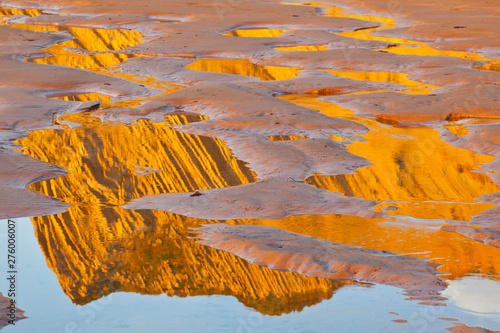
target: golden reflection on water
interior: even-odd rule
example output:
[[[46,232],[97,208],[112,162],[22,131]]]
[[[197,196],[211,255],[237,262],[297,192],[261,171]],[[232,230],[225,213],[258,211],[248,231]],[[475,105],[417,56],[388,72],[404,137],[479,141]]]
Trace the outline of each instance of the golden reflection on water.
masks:
[[[471,217],[495,206],[491,204],[477,202],[475,198],[500,191],[500,186],[496,185],[487,174],[477,172],[480,165],[491,162],[494,158],[488,155],[478,154],[468,150],[457,148],[443,141],[436,130],[427,127],[411,128],[381,128],[377,131],[373,130],[363,137],[368,141],[351,143],[348,147],[349,152],[368,159],[373,165],[356,170],[354,174],[329,176],[325,175],[312,176],[306,180],[312,185],[349,196],[353,196],[381,202],[390,201],[379,207],[396,207],[400,209],[387,211],[387,214],[413,217],[423,219],[443,219],[469,221]]]
[[[380,17],[365,15],[356,15],[342,14],[344,9],[334,6],[327,5],[323,3],[309,2],[311,3],[284,3],[288,5],[296,5],[311,6],[325,8],[325,17],[340,17],[357,19],[376,23],[376,26],[367,28],[357,29],[353,31],[335,33],[340,36],[361,40],[377,41],[391,44],[390,48],[376,49],[375,51],[404,55],[429,56],[443,56],[469,60],[494,62],[498,64],[498,60],[485,58],[475,53],[458,51],[440,50],[424,44],[425,43],[394,37],[383,37],[371,34],[374,32],[391,28],[397,25],[393,18]],[[490,70],[488,67],[483,67],[479,68]]]
[[[73,204],[122,205],[135,198],[163,193],[182,192],[239,185],[255,181],[255,175],[242,162],[234,157],[221,140],[185,134],[168,127],[172,122],[156,123],[140,120],[131,125],[105,125],[99,119],[76,113],[70,121],[86,124],[85,126],[68,130],[41,130],[30,132],[30,136],[17,141],[26,148],[25,153],[34,158],[61,166],[69,171],[68,175],[43,182],[32,184],[30,188]],[[137,176],[134,171],[137,165],[161,171],[149,174]]]
[[[182,115],[166,116],[164,122],[156,123],[140,120],[130,125],[105,123],[85,113],[67,115],[60,119],[81,124],[80,128],[32,131],[29,137],[18,140],[27,155],[66,168],[69,173],[65,176],[29,185],[31,189],[72,204],[66,213],[32,218],[36,234],[50,267],[57,275],[64,292],[77,304],[84,304],[113,292],[121,291],[174,296],[233,295],[244,304],[266,314],[275,315],[297,311],[331,297],[335,290],[347,283],[273,270],[246,262],[235,255],[198,244],[189,234],[189,228],[214,221],[199,220],[165,212],[146,210],[127,210],[119,207],[135,198],[164,193],[186,192],[186,200],[195,200],[187,192],[246,184],[256,180],[256,175],[234,156],[221,140],[178,132],[168,126],[206,120],[202,116],[193,118]],[[430,220],[464,220],[495,206],[475,201],[482,195],[500,191],[499,187],[485,174],[477,172],[481,165],[492,161],[492,157],[454,147],[441,140],[437,131],[426,127],[403,128],[380,125],[374,120],[357,117],[352,111],[310,96],[286,95],[280,99],[316,110],[329,116],[353,120],[370,127],[370,132],[362,137],[367,141],[348,143],[349,152],[368,159],[373,164],[348,175],[314,175],[307,179],[308,184],[343,194],[383,202],[376,208],[393,216],[407,216]],[[410,223],[403,225],[394,221],[335,215],[297,216],[276,220],[235,220],[227,223],[266,225],[325,239],[334,242],[399,253],[408,253],[443,264],[440,270],[454,278],[474,272],[494,274],[500,270],[500,250],[468,239],[464,236]],[[132,57],[120,51],[142,42],[140,34],[132,30],[114,30],[25,25],[11,25],[18,28],[39,31],[66,32],[77,38],[45,49],[53,55],[32,62],[67,66],[101,72]],[[255,65],[246,59],[201,59],[187,66],[187,69],[257,77],[263,80],[286,80],[299,75],[299,68]],[[330,71],[335,75],[363,81],[396,83],[405,86],[410,94],[426,94],[437,87],[410,80],[405,73]],[[113,102],[111,96],[95,93],[84,93],[56,97],[64,100],[85,101],[101,100],[103,108],[138,106],[144,99]],[[356,31],[347,37],[377,40],[406,45],[403,40],[370,36],[371,31],[389,27],[391,19],[343,15],[383,23],[381,27]],[[165,82],[157,82],[151,78],[108,72],[108,74],[171,92],[181,87]],[[232,31],[234,37],[276,37],[286,30],[260,29]],[[299,140],[304,136],[268,136],[273,141]],[[468,134],[460,126],[451,124],[447,129],[458,136]],[[281,51],[313,51],[307,46],[296,46]],[[431,52],[423,45],[404,49]],[[466,58],[476,56],[451,53],[446,55]],[[343,16],[332,9],[329,15]],[[397,46],[388,51],[402,52]],[[335,140],[344,141],[342,137],[330,136]]]
[[[51,269],[56,273],[64,291],[75,303],[83,304],[113,292],[122,291],[185,297],[189,296],[218,294],[235,296],[244,304],[266,314],[275,315],[297,311],[331,297],[335,290],[350,281],[340,282],[273,270],[257,265],[251,265],[237,256],[201,245],[188,235],[190,227],[198,227],[211,221],[192,219],[165,212],[145,210],[129,210],[118,207],[134,198],[162,193],[191,192],[195,190],[239,185],[255,181],[255,176],[242,161],[236,159],[220,140],[181,133],[159,123],[140,121],[133,125],[101,125],[67,130],[41,130],[31,132],[29,137],[18,140],[29,156],[65,167],[70,172],[66,176],[33,184],[29,188],[72,204],[66,213],[32,218],[37,236]],[[186,200],[197,200],[187,193]],[[136,173],[142,168],[150,172]]]
[[[55,25],[21,24],[8,24],[9,27],[37,32],[50,32],[65,33],[76,38],[58,44],[61,48],[78,49],[91,52],[108,52],[122,50],[128,47],[134,46],[142,43],[142,37],[140,33],[131,29],[107,29],[80,27],[74,27]]]
[[[55,32],[59,33],[64,32],[76,38],[75,40],[70,40],[49,46],[43,50],[51,54],[51,56],[40,58],[30,59],[29,62],[64,66],[88,70],[96,70],[100,68],[112,67],[138,55],[116,52],[142,43],[142,37],[137,31],[124,29],[104,29],[77,27],[55,26],[48,26],[29,24],[13,24],[9,27],[38,32]]]
[[[307,139],[308,138],[303,136],[297,135],[268,135],[270,136],[266,136],[273,141],[277,142],[286,141],[299,140],[303,139]]]
[[[120,73],[112,70],[117,65],[140,55],[123,52],[125,49],[142,43],[142,37],[140,33],[131,29],[104,29],[80,27],[71,27],[50,25],[24,24],[13,24],[8,27],[39,32],[65,33],[75,38],[48,47],[43,50],[49,53],[48,57],[27,59],[27,61],[40,64],[56,65],[92,71],[101,74],[120,78],[158,89],[164,90],[163,95],[179,90],[182,86],[169,82],[156,81],[156,78]],[[101,100],[101,108],[117,107],[130,108],[138,107],[145,101],[159,96],[150,96],[146,98],[130,98],[113,101],[113,96],[106,95],[101,93],[84,93],[65,96],[52,97],[69,101],[80,101],[84,102],[97,100]]]
[[[384,42],[392,44],[390,48],[378,49],[377,51],[403,55],[430,56],[442,56],[451,57],[469,60],[484,61],[489,61],[490,59],[485,58],[475,53],[456,51],[441,50],[433,48],[421,42],[399,38],[389,37],[384,37],[372,35],[372,32],[379,30],[384,30],[396,26],[394,19],[390,18],[379,17],[364,15],[351,15],[341,14],[342,9],[338,8],[325,9],[327,16],[351,18],[378,23],[380,24],[380,26],[371,28],[339,33],[336,35],[362,40],[367,40]],[[399,44],[395,46],[394,44]]]
[[[252,63],[249,59],[233,59],[211,58],[206,58],[204,59],[200,59],[186,66],[187,69],[199,71],[228,74],[232,74],[256,77],[264,81],[275,80],[285,80],[293,78],[299,75],[300,68],[291,67],[271,66],[263,66]]]
[[[448,130],[450,133],[454,134],[459,137],[466,136],[469,132],[469,130],[464,126],[460,124],[452,124],[444,126],[448,129]]]
[[[250,28],[248,29],[239,29],[226,33],[222,34],[225,36],[251,37],[261,38],[268,37],[277,37],[289,30],[278,29],[260,28]]]
[[[500,72],[500,64],[499,62],[496,62],[489,64],[478,67],[475,69],[480,69],[484,70],[495,71]]]
[[[319,46],[313,45],[304,45],[300,46],[296,46],[280,47],[275,47],[276,50],[285,52],[302,51],[322,51],[327,50],[330,48],[326,45],[317,45]]]
[[[225,36],[250,37],[262,38],[265,37],[278,37],[285,32],[290,30],[275,29],[263,28],[252,28],[248,29],[239,29],[223,34]],[[330,48],[325,45],[304,45],[300,46],[275,47],[276,50],[281,51],[318,51],[327,50]]]
[[[0,7],[0,16],[8,16],[8,17],[16,15],[20,15],[32,17],[39,16],[44,14],[41,10],[35,9],[30,9],[12,8]]]
[[[273,270],[259,265],[253,265],[235,255],[198,244],[191,236],[189,228],[208,222],[196,220],[165,212],[146,210],[128,210],[117,207],[100,207],[84,205],[71,207],[66,213],[33,218],[35,231],[50,268],[55,272],[65,293],[77,304],[84,304],[113,292],[132,292],[144,294],[165,294],[169,296],[232,295],[245,305],[251,307],[264,314],[277,315],[298,311],[332,297],[335,290],[351,282],[317,278],[290,272]]]
[[[111,98],[112,100],[113,96],[106,95],[99,93],[84,93],[80,94],[60,96],[55,96],[51,98],[61,100],[68,101],[85,102],[96,101],[100,101],[101,103],[100,107],[105,109],[111,107],[112,103],[111,102]]]
[[[313,96],[295,95],[283,95],[276,98],[278,98],[295,104],[301,106],[311,109],[319,111],[324,114],[331,117],[337,117],[346,118],[352,120],[357,120],[361,118],[354,116],[355,112],[332,103],[330,103],[320,100]]]
[[[113,100],[114,96],[107,95],[99,93],[82,93],[80,94],[75,94],[59,96],[51,96],[50,98],[67,101],[86,102],[96,101],[100,101],[100,109],[117,108],[134,108],[139,106],[145,101],[159,96],[155,96],[146,98],[124,99],[120,99],[116,101]],[[164,84],[163,89],[168,90],[163,94],[167,94],[180,89],[180,87],[166,82],[161,82]],[[69,120],[70,117],[80,117],[73,115],[64,115],[58,120]],[[86,122],[92,119],[85,117],[79,120],[85,119]],[[146,83],[149,87],[156,84],[152,84]],[[169,89],[166,88],[166,85],[170,85]]]
[[[369,71],[361,71],[329,70],[331,74],[341,77],[359,81],[363,81],[398,84],[403,86],[410,91],[393,91],[395,92],[414,95],[427,94],[432,93],[435,89],[439,88],[439,86],[423,83],[408,79],[409,74],[393,72]]]
[[[392,207],[386,214],[426,219],[444,219],[469,221],[471,217],[495,206],[491,204],[477,202],[476,198],[500,191],[500,186],[496,185],[487,174],[478,172],[481,166],[494,160],[492,156],[475,153],[469,150],[458,148],[442,140],[437,130],[427,127],[390,127],[380,124],[373,120],[356,117],[353,112],[337,105],[319,100],[312,96],[286,95],[278,98],[315,110],[332,117],[341,117],[361,123],[371,129],[367,134],[362,136],[366,141],[349,143],[347,147],[350,153],[368,159],[373,165],[364,168],[356,169],[355,174],[335,175],[315,175],[305,179],[310,185],[351,196],[382,202],[378,209]]]

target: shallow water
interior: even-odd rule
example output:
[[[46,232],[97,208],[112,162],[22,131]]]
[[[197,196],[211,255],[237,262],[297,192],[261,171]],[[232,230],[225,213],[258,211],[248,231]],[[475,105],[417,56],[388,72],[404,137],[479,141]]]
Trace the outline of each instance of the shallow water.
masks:
[[[459,138],[467,138],[479,125],[471,121],[407,124],[389,116],[366,117],[328,98],[386,93],[409,96],[429,96],[441,87],[405,72],[330,68],[320,65],[273,63],[246,57],[197,56],[184,67],[193,75],[203,75],[190,82],[119,67],[130,60],[169,57],[130,51],[149,37],[134,29],[111,29],[54,24],[11,23],[5,18],[1,24],[18,29],[59,34],[74,38],[45,48],[46,56],[28,57],[26,62],[74,68],[139,84],[146,89],[147,93],[122,95],[84,87],[68,90],[56,89],[45,97],[66,102],[99,102],[83,112],[66,112],[54,117],[52,127],[28,131],[29,135],[15,141],[24,155],[65,168],[67,175],[32,183],[27,188],[71,205],[64,213],[15,219],[18,226],[19,286],[18,305],[27,317],[4,331],[154,332],[169,327],[169,331],[324,332],[334,327],[343,332],[382,331],[439,332],[452,325],[448,317],[471,326],[482,325],[490,329],[500,329],[500,308],[494,295],[499,289],[500,249],[460,234],[445,231],[440,227],[460,225],[484,227],[476,217],[497,207],[498,201],[485,199],[500,192],[492,153],[475,151],[453,144]],[[273,269],[273,253],[258,265],[252,263],[252,252],[245,255],[201,244],[197,227],[219,223],[271,227],[332,242],[424,259],[436,265],[439,276],[448,286],[437,299],[447,306],[426,306],[397,287],[349,279],[326,279],[316,273],[302,274],[291,268],[298,264],[292,253],[281,270]],[[489,62],[478,68],[494,71],[497,61],[468,52],[437,50],[421,42],[373,35],[396,25],[393,19],[362,15],[345,15],[340,8],[311,3],[323,17],[349,18],[378,23],[376,27],[334,34],[347,38],[399,45],[371,51],[413,56],[437,56]],[[240,77],[244,92],[259,84],[293,81],[313,70],[352,82],[351,92],[347,88],[269,93],[265,85],[252,101],[259,114],[238,103],[238,96],[216,95],[217,85],[205,95],[168,97],[185,89]],[[232,30],[221,34],[228,38],[269,38],[269,47],[281,53],[318,53],[332,49],[327,45],[278,46],[271,40],[295,33],[292,29],[259,26]],[[291,195],[294,182],[315,190],[321,202],[329,191],[340,195],[340,214],[322,208],[313,201],[295,201]],[[256,206],[250,185],[272,188],[265,198],[272,205],[276,197],[283,197],[281,215]],[[197,199],[210,200],[211,193],[228,193],[225,189],[241,190],[235,199],[228,194],[211,206],[221,205],[224,219],[207,219],[211,212]],[[308,123],[293,117],[307,109],[309,119],[324,115],[344,127],[328,131],[325,124]],[[35,18],[46,14],[38,10],[2,9],[2,16],[25,15]],[[180,198],[181,205],[159,210],[158,202]],[[240,218],[241,212],[229,205],[237,199],[244,202],[242,210],[253,218]],[[290,186],[291,193],[273,192],[274,184]],[[280,104],[271,106],[265,96]],[[200,190],[200,197],[190,195]]]
[[[495,295],[500,285],[496,280],[485,280],[476,275],[453,281],[445,294],[450,300],[447,307],[426,307],[404,299],[400,289],[395,287],[344,283],[335,285],[316,302],[297,299],[287,299],[287,304],[294,304],[291,309],[272,313],[265,309],[266,301],[261,301],[261,308],[254,309],[245,306],[235,297],[202,292],[195,297],[178,296],[130,290],[116,292],[89,303],[77,305],[60,288],[61,279],[47,265],[46,256],[39,247],[35,231],[29,219],[16,219],[17,225],[19,266],[18,275],[19,303],[23,304],[29,319],[21,320],[14,326],[7,326],[1,331],[10,332],[62,332],[66,331],[99,332],[134,332],[138,331],[153,332],[160,330],[195,332],[201,330],[212,332],[255,331],[264,332],[286,331],[295,332],[320,332],[329,330],[333,327],[343,332],[375,331],[438,332],[450,326],[451,322],[440,318],[457,318],[472,325],[482,325],[486,327],[498,327],[500,323],[498,316],[500,309]],[[391,321],[395,319],[403,319],[409,322],[404,324]],[[2,229],[6,222],[2,219]]]

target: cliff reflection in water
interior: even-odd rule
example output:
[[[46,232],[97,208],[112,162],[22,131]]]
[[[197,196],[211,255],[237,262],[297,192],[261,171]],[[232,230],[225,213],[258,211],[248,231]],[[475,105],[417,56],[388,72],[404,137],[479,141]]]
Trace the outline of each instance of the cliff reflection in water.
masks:
[[[325,175],[316,175],[306,179],[310,184],[328,190],[384,203],[378,208],[392,207],[387,213],[392,215],[407,216],[423,219],[442,219],[468,221],[475,215],[496,206],[474,200],[484,195],[498,192],[500,188],[487,174],[478,172],[481,165],[493,161],[493,156],[478,154],[471,151],[455,147],[441,140],[438,131],[426,127],[385,129],[381,126],[379,131],[372,131],[364,136],[368,141],[349,144],[349,152],[369,159],[373,165],[356,170],[354,174],[329,176]]]
[[[48,47],[43,50],[51,54],[49,57],[29,59],[28,61],[43,64],[58,65],[89,70],[94,70],[112,67],[138,55],[122,52],[128,47],[134,46],[142,43],[142,38],[140,33],[134,30],[120,29],[106,29],[79,27],[72,27],[52,25],[20,24],[11,24],[9,27],[38,32],[48,32],[65,33],[75,38],[71,40],[65,41]]]
[[[473,216],[495,207],[495,205],[476,200],[484,195],[500,192],[500,188],[487,173],[481,170],[481,166],[493,161],[494,157],[453,146],[442,139],[438,131],[429,127],[421,126],[408,127],[400,126],[386,126],[374,120],[357,116],[351,111],[335,104],[326,102],[312,96],[288,95],[279,97],[300,106],[311,108],[331,117],[340,117],[361,123],[371,130],[362,136],[365,141],[348,143],[347,148],[350,153],[368,159],[372,165],[356,170],[354,174],[327,175],[314,175],[307,178],[306,182],[314,186],[334,192],[342,193],[346,196],[355,197],[382,202],[376,208],[390,215],[410,217],[429,220],[443,219],[461,221],[470,221]],[[464,129],[455,127],[450,130],[464,132]]]
[[[162,123],[138,122],[130,126],[94,124],[88,119],[85,127],[68,130],[43,130],[31,132],[30,136],[18,141],[26,148],[25,152],[32,157],[66,167],[69,172],[66,176],[30,185],[32,189],[73,204],[66,213],[32,218],[35,232],[50,267],[57,275],[64,292],[77,304],[84,304],[113,292],[122,291],[146,294],[166,294],[170,296],[233,295],[246,305],[266,314],[274,315],[296,311],[331,297],[335,289],[346,283],[305,276],[294,273],[277,271],[251,264],[235,255],[197,244],[195,239],[188,237],[189,229],[211,221],[193,219],[165,212],[145,210],[129,210],[118,207],[134,198],[167,192],[188,192],[200,189],[241,185],[256,180],[253,172],[241,161],[232,156],[231,152],[220,140],[190,135],[173,130]],[[196,200],[186,193],[186,200]]]
[[[251,307],[264,314],[275,315],[297,311],[331,297],[336,289],[348,283],[306,276],[295,273],[278,271],[257,265],[253,265],[235,255],[198,244],[188,236],[188,227],[195,227],[208,221],[199,221],[164,212],[147,210],[131,211],[114,207],[103,207],[94,210],[89,206],[74,206],[66,213],[50,216],[33,218],[36,234],[50,267],[57,275],[64,292],[77,304],[84,304],[113,292],[134,292],[144,294],[165,294],[169,296],[232,295],[245,305]]]
[[[208,58],[204,59],[202,58],[186,66],[186,68],[192,70],[217,73],[238,75],[256,77],[263,81],[282,80],[286,80],[291,79],[299,75],[300,69],[295,67],[273,66],[264,66],[255,64],[247,59],[230,59]]]
[[[202,115],[168,115],[163,123],[154,123],[141,120],[129,125],[108,124],[86,114],[69,114],[57,121],[68,129],[32,131],[29,136],[17,142],[25,147],[24,153],[37,159],[62,166],[69,172],[66,176],[33,184],[30,188],[46,195],[55,197],[73,205],[65,213],[32,218],[36,234],[49,266],[56,274],[62,288],[75,304],[84,304],[114,292],[134,292],[144,294],[166,294],[170,296],[233,295],[244,304],[266,314],[275,315],[297,311],[331,297],[335,290],[350,281],[339,282],[287,272],[276,271],[265,267],[251,264],[235,255],[198,244],[188,235],[189,229],[211,221],[192,219],[165,212],[146,210],[129,210],[118,207],[135,198],[163,193],[186,192],[186,200],[196,200],[187,193],[198,190],[239,185],[255,181],[255,175],[243,162],[235,158],[221,140],[190,135],[176,131],[168,126],[206,120]],[[111,67],[135,56],[123,51],[128,47],[142,43],[141,35],[134,30],[120,29],[105,29],[27,24],[16,24],[9,26],[25,30],[67,33],[75,38],[46,48],[51,56],[28,60],[36,63],[58,65],[95,71],[103,74],[121,77],[170,92],[179,88],[169,83],[157,82],[150,78],[137,78],[107,71]],[[145,99],[113,101],[111,96],[95,93],[82,93],[69,96],[51,96],[70,101],[85,101],[100,100],[102,109],[114,107],[134,107]],[[295,69],[269,67],[262,67],[263,79],[273,79],[298,75]],[[229,72],[241,70],[238,62]],[[35,16],[43,14],[37,11],[26,15]],[[71,129],[67,124],[83,126]],[[5,15],[19,14],[7,11]]]

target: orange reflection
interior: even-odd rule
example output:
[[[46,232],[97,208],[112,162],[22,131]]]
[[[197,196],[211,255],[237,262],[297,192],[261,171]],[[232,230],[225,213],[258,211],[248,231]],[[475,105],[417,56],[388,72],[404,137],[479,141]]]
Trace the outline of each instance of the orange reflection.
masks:
[[[49,31],[58,32],[64,32],[68,33],[77,39],[55,44],[43,50],[53,55],[43,58],[31,59],[30,62],[65,66],[89,70],[96,70],[100,68],[111,67],[138,55],[114,52],[142,43],[142,38],[140,34],[134,30],[116,29],[105,29],[74,27],[33,25],[23,24],[14,24],[9,26],[15,28],[39,32],[45,32]]]
[[[453,124],[445,126],[448,130],[451,133],[456,135],[457,136],[462,137],[460,136],[465,136],[469,133],[468,129],[464,126],[459,124]]]
[[[299,140],[303,139],[307,139],[308,138],[303,136],[297,135],[268,135],[270,136],[266,136],[273,141],[277,142],[284,141]]]
[[[240,29],[225,33],[222,35],[227,36],[250,37],[262,38],[265,37],[277,37],[288,30],[277,29],[259,28],[252,28],[248,29]]]
[[[190,135],[176,131],[168,127],[172,122],[156,123],[140,120],[130,126],[122,125],[104,125],[99,119],[80,114],[74,114],[66,119],[86,126],[69,130],[41,130],[31,132],[29,137],[17,141],[26,148],[25,153],[37,159],[62,166],[69,171],[68,175],[44,182],[33,184],[30,188],[69,203],[79,204],[86,203],[122,205],[134,198],[163,193],[178,192],[190,192],[195,190],[239,185],[254,181],[255,177],[242,161],[236,159],[220,140]],[[149,174],[137,176],[134,171],[137,165],[161,171]]]
[[[336,243],[357,246],[362,248],[389,251],[427,259],[442,266],[437,269],[444,274],[443,278],[450,279],[459,278],[472,273],[479,273],[487,275],[496,275],[500,273],[500,248],[495,248],[476,241],[459,234],[439,230],[440,226],[448,224],[444,221],[428,224],[401,220],[373,219],[342,215],[305,215],[301,216],[293,216],[281,219],[244,220],[225,221],[230,224],[248,224],[274,227],[293,232],[323,239]]]
[[[32,218],[36,234],[51,269],[55,272],[64,291],[74,303],[85,304],[113,292],[131,292],[154,295],[163,294],[182,297],[204,295],[232,295],[245,305],[267,315],[279,315],[301,310],[331,297],[335,290],[351,282],[317,278],[290,272],[273,270],[259,265],[253,265],[235,255],[198,244],[191,236],[189,227],[197,227],[206,222],[164,212],[145,210],[127,210],[116,207],[103,207],[88,205],[70,207],[67,213],[49,216]]]
[[[498,60],[485,58],[475,53],[456,51],[439,50],[431,47],[421,42],[399,38],[389,37],[373,36],[372,32],[388,29],[396,26],[394,19],[390,18],[380,17],[365,15],[354,15],[342,14],[343,10],[339,7],[327,5],[322,3],[311,2],[302,4],[298,3],[285,3],[288,5],[299,5],[319,7],[325,8],[325,17],[335,17],[352,18],[376,23],[375,27],[359,29],[352,31],[335,33],[340,36],[347,37],[359,40],[366,40],[383,42],[391,44],[391,47],[382,49],[375,50],[389,53],[405,55],[430,56],[445,56],[469,60],[495,62],[498,63]]]
[[[410,91],[393,91],[393,92],[409,94],[413,95],[428,94],[440,87],[430,84],[426,84],[408,79],[408,74],[403,73],[372,71],[351,71],[329,70],[331,74],[341,77],[359,81],[363,81],[387,83],[391,83],[401,85],[408,89]]]
[[[0,7],[0,16],[9,16],[20,15],[32,17],[39,16],[44,14],[41,10],[35,9],[28,9],[14,8],[10,8]]]
[[[475,172],[480,165],[493,161],[493,157],[458,148],[442,141],[437,131],[428,127],[408,128],[386,128],[381,126],[378,130],[373,130],[363,137],[368,141],[351,143],[348,147],[349,152],[368,159],[373,165],[356,170],[355,174],[328,176],[316,175],[307,179],[309,184],[332,191],[343,193],[347,196],[354,196],[381,202],[392,201],[379,207],[393,206],[399,209],[386,212],[392,215],[408,216],[424,219],[470,220],[472,216],[494,207],[495,205],[477,202],[475,198],[500,191],[500,186],[496,185],[487,174]]]
[[[33,24],[13,24],[8,27],[39,32],[63,32],[71,35],[75,39],[52,45],[44,49],[50,56],[26,60],[34,63],[56,65],[87,70],[105,75],[119,77],[129,81],[164,90],[163,95],[179,90],[183,87],[174,83],[157,81],[155,78],[121,73],[110,70],[115,66],[131,58],[141,56],[124,52],[125,49],[142,43],[142,37],[139,32],[129,29],[104,29],[48,25],[48,26]],[[56,98],[71,101],[88,101],[101,100],[101,108],[116,107],[133,108],[139,106],[146,100],[158,97],[158,95],[145,98],[126,99],[122,98],[118,101],[114,101],[112,96],[96,93],[84,93],[64,96],[52,96]]]
[[[477,69],[487,70],[491,71],[495,71],[500,72],[500,62],[493,62],[493,63],[481,66],[476,68]]]
[[[86,93],[82,94],[69,95],[59,96],[53,96],[52,98],[60,100],[69,101],[85,102],[96,101],[100,101],[101,103],[101,108],[109,108],[112,104],[111,102],[112,96],[110,96],[98,93]]]
[[[283,95],[277,97],[277,98],[311,109],[319,111],[324,114],[331,117],[340,117],[349,119],[353,120],[359,117],[354,117],[355,113],[348,109],[339,106],[335,104],[322,101],[313,96],[295,95]]]
[[[279,47],[275,47],[276,50],[285,52],[302,51],[319,51],[328,50],[329,48],[328,46],[324,45],[317,45],[319,46],[313,45],[305,45],[303,46],[299,46]]]
[[[265,66],[257,65],[246,59],[233,59],[211,58],[204,59],[200,59],[186,66],[187,69],[201,71],[228,74],[232,74],[257,77],[264,81],[275,80],[285,80],[293,78],[299,75],[300,68],[273,66]]]
[[[348,196],[354,196],[383,203],[376,208],[384,211],[388,207],[392,208],[385,213],[392,215],[407,216],[423,219],[444,219],[469,221],[471,217],[496,206],[474,200],[484,195],[500,191],[500,186],[496,185],[487,174],[477,172],[481,165],[493,161],[494,157],[455,147],[441,139],[438,131],[428,127],[389,127],[370,119],[355,116],[353,112],[337,105],[319,100],[313,96],[295,95],[284,95],[279,98],[320,112],[331,117],[340,117],[358,122],[370,128],[370,133],[361,136],[367,141],[349,143],[347,146],[350,153],[368,159],[373,165],[355,170],[355,174],[335,175],[315,175],[305,179],[311,185]],[[334,141],[345,141],[343,137],[333,136]]]
[[[83,114],[73,115],[84,127],[67,130],[41,130],[31,132],[29,137],[18,140],[29,156],[65,167],[70,172],[62,177],[33,184],[29,188],[73,204],[66,213],[32,218],[36,234],[50,267],[57,275],[64,292],[77,304],[84,304],[113,292],[123,291],[147,294],[166,294],[170,296],[233,295],[244,304],[266,314],[275,315],[297,311],[331,297],[335,290],[350,281],[341,282],[273,270],[249,263],[234,255],[197,244],[195,239],[189,237],[189,227],[197,227],[209,221],[188,218],[165,212],[145,210],[129,210],[118,207],[134,198],[162,193],[187,192],[202,189],[239,185],[255,181],[255,176],[242,161],[236,159],[220,140],[190,135],[178,132],[166,126],[172,122],[154,123],[139,121],[132,125],[106,125]],[[186,200],[194,200],[186,193]]]

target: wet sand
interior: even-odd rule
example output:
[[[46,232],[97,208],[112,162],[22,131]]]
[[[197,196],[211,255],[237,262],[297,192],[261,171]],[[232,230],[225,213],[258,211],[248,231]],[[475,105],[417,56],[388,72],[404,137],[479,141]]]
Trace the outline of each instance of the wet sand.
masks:
[[[8,308],[11,304],[11,299],[7,297],[0,293],[0,298],[1,314],[2,316],[0,320],[0,329],[1,329],[6,326],[10,325],[9,320],[13,320],[13,322],[17,322],[18,320],[22,320],[26,318],[26,316],[24,316],[24,311],[16,307],[15,306],[15,311],[12,315],[16,317],[8,317],[11,313],[10,309]],[[14,318],[16,319],[11,319]]]
[[[447,329],[450,331],[456,333],[482,333],[499,332],[497,331],[493,331],[485,328],[479,327],[468,327],[467,325],[461,324],[460,325],[456,325],[449,328]]]
[[[222,224],[205,226],[199,230],[201,239],[200,243],[233,253],[254,263],[277,269],[288,270],[314,276],[343,280],[350,280],[354,279],[365,282],[372,282],[386,284],[405,288],[406,295],[414,296],[421,300],[432,301],[446,299],[438,296],[438,292],[445,288],[446,284],[437,278],[434,265],[415,258],[400,256],[394,253],[361,249],[354,247],[328,242],[322,240],[284,231],[274,228],[254,226],[231,226]]]
[[[390,240],[380,247],[373,239],[364,244],[353,244],[365,234],[360,221],[350,237],[338,242],[339,234],[299,233],[301,216],[325,215],[365,221],[433,221],[432,237],[439,239],[441,233],[462,235],[451,243],[456,248],[473,247],[483,260],[479,265],[466,255],[461,265],[493,267],[487,274],[497,279],[496,248],[500,247],[498,137],[500,84],[497,5],[486,1],[469,5],[453,0],[438,2],[337,1],[333,4],[289,4],[240,1],[179,4],[173,1],[154,1],[142,6],[127,2],[106,0],[72,4],[46,1],[38,5],[39,9],[19,10],[33,6],[14,1],[2,2],[4,19],[0,28],[0,218],[32,216],[50,267],[59,274],[62,286],[73,301],[81,304],[112,292],[131,289],[152,293],[129,278],[153,273],[128,268],[126,256],[117,260],[112,253],[134,243],[114,241],[160,224],[161,219],[137,212],[161,210],[191,219],[195,232],[203,221],[237,224],[204,226],[199,244],[227,252],[263,266],[300,273],[285,279],[300,279],[301,274],[323,278],[381,283],[404,288],[410,297],[430,306],[447,303],[438,293],[447,286],[439,271],[452,272],[454,254],[438,257],[439,247],[416,242],[409,246],[432,254],[409,254]],[[96,221],[95,233],[59,238],[62,230],[80,230],[82,220]],[[240,287],[231,291],[247,304],[255,304],[266,295],[242,296]],[[315,279],[312,295],[335,288]],[[194,295],[210,292],[172,289],[171,295]],[[246,267],[231,256],[227,267]],[[475,269],[466,268],[449,279],[464,276]],[[276,230],[264,219],[280,219]],[[76,288],[69,282],[77,276],[84,276]],[[441,268],[420,258],[445,263]],[[470,246],[466,237],[484,243]],[[282,222],[288,217],[297,217],[293,224]],[[299,298],[308,294],[303,289],[295,291]],[[81,251],[64,248],[67,242]],[[319,247],[326,250],[319,255],[314,251]],[[109,260],[108,269],[98,268]],[[51,225],[52,235],[43,225]]]

